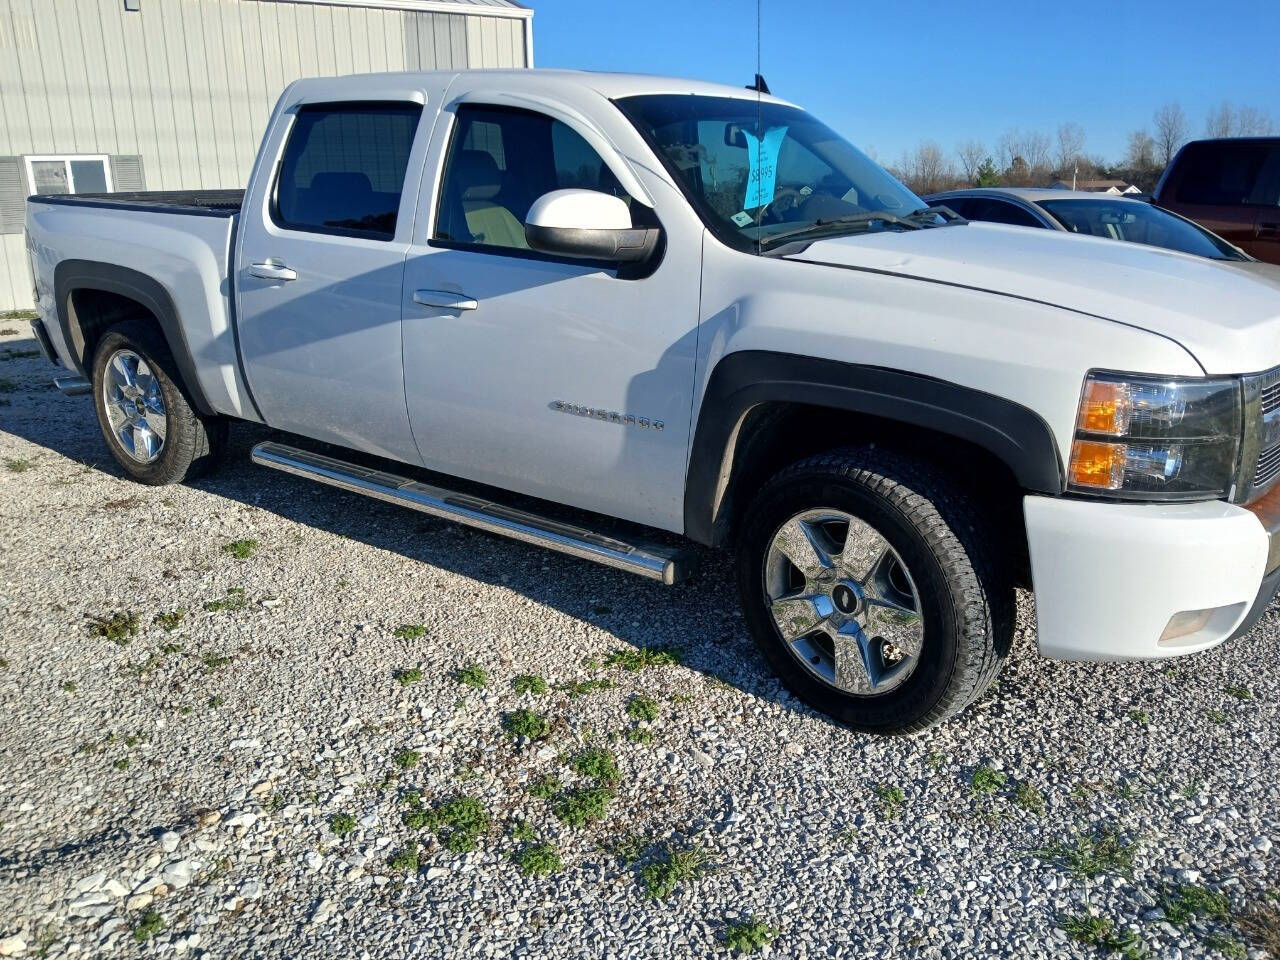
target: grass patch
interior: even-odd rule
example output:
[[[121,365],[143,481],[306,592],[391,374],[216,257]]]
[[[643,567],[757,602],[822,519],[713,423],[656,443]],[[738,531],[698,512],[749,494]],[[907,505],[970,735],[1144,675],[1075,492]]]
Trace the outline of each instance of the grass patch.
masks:
[[[137,615],[128,611],[118,611],[106,616],[94,617],[90,618],[89,631],[92,636],[109,640],[119,645],[126,645],[131,642],[131,638],[139,633],[139,619]]]
[[[419,668],[414,667],[400,670],[393,675],[396,680],[402,687],[406,687],[421,680],[423,675]]]
[[[225,544],[221,548],[222,552],[241,560],[248,559],[253,556],[259,547],[259,541],[255,539],[239,539]]]
[[[625,736],[626,740],[630,743],[640,745],[649,745],[653,743],[655,739],[653,732],[647,729],[637,727],[626,731]]]
[[[892,785],[879,785],[874,790],[876,797],[880,801],[883,813],[886,819],[895,819],[900,815],[905,804],[906,798],[904,793],[899,787]]]
[[[566,693],[572,700],[600,691],[609,689],[614,686],[613,682],[606,678],[596,678],[587,680],[558,685],[557,689]]]
[[[143,943],[163,930],[165,926],[163,918],[159,913],[153,910],[147,910],[134,926],[132,931],[135,939],[138,943]]]
[[[416,751],[407,749],[397,752],[392,759],[396,766],[402,769],[410,769],[417,766],[421,759],[420,754]]]
[[[529,785],[527,792],[536,799],[550,800],[561,788],[561,781],[553,775],[546,775]]]
[[[480,800],[472,796],[461,795],[453,798],[435,809],[426,825],[432,828],[445,848],[456,853],[465,853],[476,849],[479,839],[489,828],[491,820],[488,810]]]
[[[1139,935],[1132,931],[1117,931],[1109,918],[1090,915],[1061,917],[1060,924],[1063,930],[1073,939],[1083,944],[1094,945],[1110,953],[1115,953],[1127,960],[1140,960],[1148,956]]]
[[[420,624],[407,624],[397,627],[393,632],[393,636],[398,639],[407,640],[415,640],[420,639],[426,636],[427,630],[425,626]]]
[[[416,844],[402,849],[392,856],[388,862],[390,869],[400,872],[415,873],[419,870],[419,855]]]
[[[1092,833],[1076,835],[1069,841],[1064,841],[1032,851],[1033,855],[1057,865],[1078,879],[1088,879],[1107,873],[1125,877],[1131,877],[1134,857],[1137,851],[1137,841],[1126,842],[1114,828],[1102,828]]]
[[[528,843],[533,842],[536,838],[536,834],[532,827],[524,820],[518,820],[512,828],[511,836],[516,840],[522,843]]]
[[[682,652],[674,648],[655,648],[642,647],[634,649],[623,649],[612,652],[604,661],[606,667],[620,667],[629,672],[637,672],[650,667],[678,665],[682,662]]]
[[[329,829],[335,836],[344,837],[354,832],[357,825],[354,817],[348,814],[335,814],[330,818],[329,825]]]
[[[548,691],[548,685],[545,679],[540,676],[532,674],[521,674],[512,679],[512,687],[517,694],[545,695]]]
[[[33,460],[26,458],[6,458],[4,462],[7,471],[13,473],[23,473],[33,469],[35,465]]]
[[[121,771],[127,770],[130,765],[130,761],[127,757],[115,760],[112,765],[114,769]]]
[[[248,603],[244,588],[238,587],[230,587],[224,597],[218,600],[209,601],[203,604],[203,609],[208,612],[235,612],[245,609]]]
[[[668,843],[656,860],[641,869],[641,881],[647,896],[654,899],[663,899],[671,895],[681,884],[693,881],[704,875],[710,868],[710,860],[704,849],[695,845],[680,848]]]
[[[1227,714],[1221,710],[1216,709],[1206,712],[1207,719],[1213,724],[1221,726],[1226,724],[1228,719]]]
[[[634,720],[642,722],[651,722],[656,721],[659,715],[659,706],[655,699],[644,696],[636,696],[629,701],[626,708],[627,715]]]
[[[724,944],[728,950],[744,954],[753,953],[769,945],[778,935],[778,931],[761,920],[727,922],[724,933]]]
[[[202,655],[201,662],[203,667],[206,672],[214,672],[231,663],[233,659],[232,656],[219,653],[215,651],[208,651]]]
[[[475,689],[484,689],[488,683],[488,674],[481,666],[474,664],[456,670],[454,674],[455,681],[460,684]]]
[[[520,709],[506,714],[502,721],[503,729],[509,737],[536,740],[544,739],[550,732],[550,723],[542,714],[526,709]]]
[[[1280,956],[1280,894],[1273,891],[1271,900],[1257,902],[1249,905],[1237,919],[1238,925],[1242,933],[1259,947],[1266,950],[1274,956]]]
[[[1247,687],[1242,685],[1234,684],[1226,687],[1225,692],[1229,695],[1238,700],[1248,700],[1252,699],[1252,691]]]
[[[1238,941],[1226,935],[1211,933],[1206,936],[1203,941],[1206,946],[1217,951],[1230,960],[1247,960],[1248,954],[1246,947]]]
[[[68,680],[63,682],[61,685],[61,689],[65,692],[72,693],[76,692],[78,688],[78,684],[76,682]]]
[[[1007,781],[1007,775],[988,766],[981,766],[974,771],[971,778],[971,793],[976,797],[993,797]]]
[[[158,614],[153,618],[153,623],[158,626],[166,632],[171,632],[177,629],[183,620],[186,613],[185,609],[180,608],[171,611]]]
[[[1185,927],[1195,918],[1225,922],[1231,919],[1230,905],[1226,896],[1218,892],[1187,884],[1182,884],[1165,890],[1161,895],[1160,904],[1169,922],[1180,927]]]
[[[563,861],[556,847],[549,843],[532,843],[525,846],[515,855],[514,860],[519,871],[526,876],[539,875],[546,875],[556,873],[563,869]]]
[[[608,853],[628,865],[637,863],[643,855],[649,841],[647,835],[633,832],[621,836],[610,842],[603,847]]]
[[[614,791],[606,787],[594,787],[571,790],[563,794],[553,808],[556,817],[572,828],[579,829],[590,823],[598,822],[606,815],[608,806],[614,797]]]
[[[1149,713],[1144,710],[1135,708],[1128,711],[1127,715],[1129,720],[1144,727],[1150,726],[1151,720]]]
[[[218,694],[210,697],[208,701],[209,708],[217,709],[224,705],[225,699],[222,695]]]
[[[1014,801],[1017,806],[1033,814],[1040,815],[1045,812],[1045,801],[1043,795],[1037,787],[1027,782],[1019,782],[1016,786],[1014,792]]]
[[[572,769],[582,775],[596,779],[600,784],[614,784],[621,778],[614,754],[605,748],[590,748],[576,755],[570,762]]]

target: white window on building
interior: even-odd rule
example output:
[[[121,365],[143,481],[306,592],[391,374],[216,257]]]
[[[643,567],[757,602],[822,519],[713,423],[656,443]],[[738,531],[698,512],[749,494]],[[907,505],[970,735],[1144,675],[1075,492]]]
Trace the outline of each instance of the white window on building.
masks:
[[[62,155],[58,156],[27,156],[25,160],[29,188],[31,194],[77,194],[110,192],[113,188],[107,155]]]

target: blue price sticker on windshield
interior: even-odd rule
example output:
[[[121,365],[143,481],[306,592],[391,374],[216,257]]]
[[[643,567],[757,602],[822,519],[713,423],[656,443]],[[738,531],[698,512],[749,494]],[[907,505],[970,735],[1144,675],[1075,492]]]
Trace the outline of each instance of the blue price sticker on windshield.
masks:
[[[770,203],[774,198],[778,156],[787,130],[786,126],[769,128],[760,139],[746,131],[742,131],[748,145],[749,175],[743,207],[748,210]]]

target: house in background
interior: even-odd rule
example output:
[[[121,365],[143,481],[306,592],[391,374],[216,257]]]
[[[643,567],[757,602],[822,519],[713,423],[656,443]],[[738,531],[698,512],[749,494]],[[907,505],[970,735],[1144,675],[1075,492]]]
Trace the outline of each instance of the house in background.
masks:
[[[83,193],[112,191],[244,188],[274,101],[289,82],[300,77],[386,71],[532,66],[532,10],[509,0],[0,0],[0,310],[30,308],[33,286],[23,237],[26,196],[35,193]]]
[[[1051,186],[1055,189],[1077,190],[1085,192],[1100,193],[1118,196],[1142,193],[1139,188],[1122,180],[1112,179],[1076,180],[1074,187],[1069,177],[1053,181]]]

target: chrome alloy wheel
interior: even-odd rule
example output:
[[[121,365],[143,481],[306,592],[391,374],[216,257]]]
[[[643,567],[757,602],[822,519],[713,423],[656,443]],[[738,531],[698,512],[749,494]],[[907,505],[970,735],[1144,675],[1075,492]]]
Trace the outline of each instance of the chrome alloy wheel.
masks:
[[[924,640],[919,595],[907,567],[885,538],[864,521],[836,509],[817,509],[800,513],[783,524],[773,536],[764,564],[764,595],[774,622],[789,652],[817,679],[845,693],[862,696],[881,695],[901,685],[915,670]]]
[[[115,351],[107,361],[103,379],[103,400],[108,421],[117,440],[131,458],[142,463],[151,463],[159,457],[164,445],[167,429],[166,407],[160,384],[145,360],[133,350],[123,348]]]

